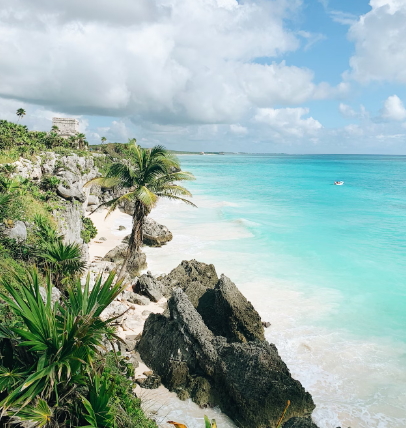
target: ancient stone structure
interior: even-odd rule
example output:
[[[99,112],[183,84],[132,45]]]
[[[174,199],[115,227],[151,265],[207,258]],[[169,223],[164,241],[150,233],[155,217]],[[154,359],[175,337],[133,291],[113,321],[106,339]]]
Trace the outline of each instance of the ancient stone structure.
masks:
[[[77,119],[71,118],[58,118],[54,117],[52,120],[52,125],[58,127],[58,134],[59,134],[63,137],[67,137],[78,134],[79,132],[79,122]]]

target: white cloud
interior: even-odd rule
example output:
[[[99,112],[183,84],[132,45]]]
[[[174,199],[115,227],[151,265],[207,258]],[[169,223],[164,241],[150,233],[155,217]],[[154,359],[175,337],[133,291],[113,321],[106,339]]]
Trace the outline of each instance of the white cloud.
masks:
[[[313,135],[322,128],[321,123],[311,117],[303,119],[302,116],[309,114],[309,109],[305,108],[284,108],[280,109],[266,108],[258,109],[257,115],[256,113],[254,120],[260,123],[266,124],[268,126],[277,134],[281,136],[298,137],[302,137],[308,135]]]
[[[359,111],[353,110],[350,106],[343,103],[340,103],[339,107],[339,111],[343,117],[350,119],[356,118],[357,119],[364,119],[368,117],[368,113],[363,105],[360,105],[360,107]]]
[[[350,60],[351,71],[349,76],[361,82],[368,82],[376,80],[386,80],[401,83],[406,83],[406,57],[405,53],[406,49],[406,1],[402,0],[371,0],[370,3],[372,10],[359,18],[357,22],[352,25],[349,31],[349,39],[355,43],[355,54]]]
[[[248,133],[248,129],[245,127],[238,124],[231,124],[230,127],[230,131],[235,134],[240,135],[245,135]]]
[[[301,0],[248,1],[241,3],[234,0],[120,0],[120,6],[108,0],[71,0],[67,2],[60,0],[0,0],[0,96],[42,105],[71,114],[84,114],[114,116],[131,116],[139,120],[163,124],[226,123],[239,123],[256,108],[299,104],[308,100],[332,97],[342,92],[343,87],[332,88],[326,84],[315,84],[313,73],[305,68],[288,66],[281,60],[270,65],[257,64],[253,61],[258,57],[278,58],[281,54],[296,50],[301,44],[296,34],[285,27],[285,20],[301,7]]]
[[[393,95],[388,97],[384,104],[384,106],[381,112],[381,117],[387,120],[402,121],[406,119],[406,109],[402,101],[397,95]]]

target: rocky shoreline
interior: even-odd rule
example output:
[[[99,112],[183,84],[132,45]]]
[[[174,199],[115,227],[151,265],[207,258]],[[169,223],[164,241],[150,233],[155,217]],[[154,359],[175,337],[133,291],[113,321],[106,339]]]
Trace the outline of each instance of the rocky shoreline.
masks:
[[[162,384],[182,400],[190,399],[203,408],[218,407],[240,427],[274,427],[288,405],[281,427],[316,428],[310,417],[315,406],[311,396],[297,380],[293,379],[287,367],[278,354],[277,348],[264,339],[264,324],[259,315],[230,279],[223,275],[219,278],[214,266],[192,260],[183,262],[168,274],[156,277],[149,272],[134,279],[127,276],[128,289],[119,295],[102,316],[106,318],[117,316],[116,329],[121,341],[106,345],[107,349],[113,347],[124,355],[134,365],[137,382],[142,388],[157,388]],[[98,274],[106,274],[117,269],[124,256],[127,246],[125,238],[126,228],[122,225],[121,236],[110,234],[106,239],[108,220],[103,221],[104,212],[95,213],[98,235],[86,246],[81,237],[82,219],[95,209],[98,204],[112,197],[108,192],[83,187],[88,180],[100,175],[92,156],[84,158],[75,155],[62,157],[49,152],[36,161],[18,161],[16,174],[35,181],[47,174],[55,174],[62,181],[57,190],[61,200],[61,207],[54,216],[66,241],[82,244],[84,257],[89,261],[89,280],[93,281]],[[144,226],[144,245],[159,247],[172,240],[172,234],[166,227],[148,219]],[[123,213],[131,213],[131,207],[122,206]],[[147,265],[144,254],[139,266]]]

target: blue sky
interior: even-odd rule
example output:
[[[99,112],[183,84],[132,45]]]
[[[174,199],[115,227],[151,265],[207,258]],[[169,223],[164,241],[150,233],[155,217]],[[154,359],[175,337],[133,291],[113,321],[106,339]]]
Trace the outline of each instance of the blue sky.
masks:
[[[135,136],[144,147],[160,143],[170,148],[185,150],[308,153],[373,153],[406,154],[406,0],[168,0],[117,0],[59,1],[0,0],[0,117],[13,121],[16,108],[23,107],[27,110],[26,125],[33,129],[50,129],[52,116],[78,117],[90,143],[97,143],[103,135],[110,141],[124,142]]]

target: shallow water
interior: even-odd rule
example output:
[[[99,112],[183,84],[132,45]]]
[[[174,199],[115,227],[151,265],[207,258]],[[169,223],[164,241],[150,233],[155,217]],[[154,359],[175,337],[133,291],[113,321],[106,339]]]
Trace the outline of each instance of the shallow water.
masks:
[[[151,216],[169,226],[174,234],[173,241],[161,249],[147,249],[149,267],[154,273],[167,272],[184,259],[195,258],[215,265],[219,274],[224,273],[232,279],[255,306],[264,320],[270,321],[272,325],[266,332],[268,340],[274,343],[293,374],[312,394],[317,406],[313,419],[323,428],[347,427],[398,428],[406,426],[406,207],[406,157],[384,156],[181,156],[182,166],[195,174],[197,181],[187,184],[194,194],[198,209],[171,203],[160,204]],[[344,180],[344,186],[333,186],[335,180]]]

